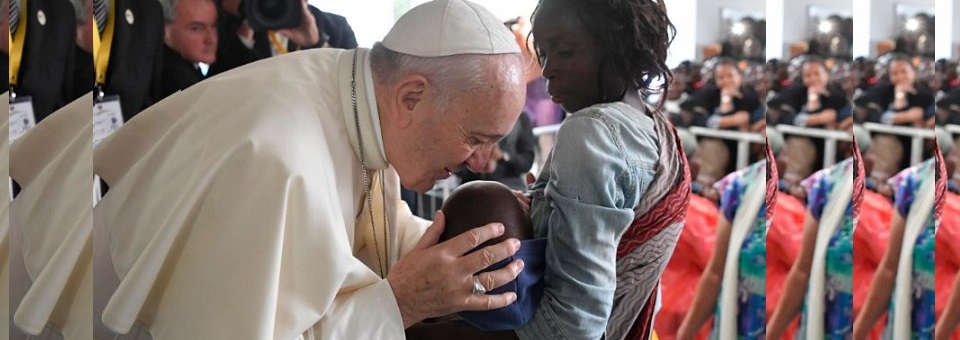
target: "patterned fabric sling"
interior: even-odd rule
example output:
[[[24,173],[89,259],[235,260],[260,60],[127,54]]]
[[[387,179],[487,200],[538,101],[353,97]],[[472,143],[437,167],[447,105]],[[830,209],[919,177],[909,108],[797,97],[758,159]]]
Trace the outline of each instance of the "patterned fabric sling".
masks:
[[[776,161],[769,143],[766,144],[766,155],[768,171],[766,182],[766,214],[765,218],[767,223],[768,229],[773,218],[777,200],[779,175],[776,165]]]
[[[685,221],[690,192],[690,175],[685,154],[673,125],[659,113],[648,109],[656,127],[658,138],[661,142],[660,159],[654,179],[635,211],[635,219],[621,238],[617,251],[617,281],[612,312],[607,326],[606,339],[614,340],[625,339],[649,339],[653,331],[653,319],[659,281],[677,242]]]

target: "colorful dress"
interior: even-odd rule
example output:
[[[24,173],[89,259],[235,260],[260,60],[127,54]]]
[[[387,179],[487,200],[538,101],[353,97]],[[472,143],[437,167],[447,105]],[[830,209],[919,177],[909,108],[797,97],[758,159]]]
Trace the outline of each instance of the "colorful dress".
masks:
[[[935,214],[931,213],[917,238],[913,252],[913,285],[908,288],[912,290],[911,327],[911,339],[933,339],[935,324],[934,308],[935,304],[935,235],[937,227],[935,219]],[[934,157],[920,164],[902,171],[888,181],[892,188],[896,188],[894,205],[900,215],[906,219],[924,181],[933,180],[936,162]],[[888,321],[884,334],[884,339],[892,339],[893,325],[893,317],[898,311],[891,299]],[[902,287],[894,287],[895,290]]]
[[[853,283],[852,276],[853,260],[854,204],[850,200],[839,225],[829,242],[826,253],[826,269],[825,292],[824,339],[847,339],[852,335],[853,315]],[[807,206],[812,216],[819,221],[826,205],[836,203],[829,200],[834,196],[834,190],[844,176],[852,176],[855,170],[853,158],[849,158],[832,167],[816,172],[801,183],[808,193]],[[806,329],[807,319],[807,307],[805,303],[800,330],[797,334],[797,339],[804,339],[807,331],[814,331]]]
[[[751,231],[745,238],[740,248],[739,263],[739,276],[737,328],[738,339],[765,339],[766,311],[766,241],[767,228],[765,205],[761,205]],[[766,185],[766,159],[746,168],[728,175],[715,184],[716,189],[723,194],[721,200],[721,210],[727,220],[732,222],[752,185]],[[711,335],[712,339],[718,339],[719,323],[721,310],[718,302],[715,312],[714,326]]]

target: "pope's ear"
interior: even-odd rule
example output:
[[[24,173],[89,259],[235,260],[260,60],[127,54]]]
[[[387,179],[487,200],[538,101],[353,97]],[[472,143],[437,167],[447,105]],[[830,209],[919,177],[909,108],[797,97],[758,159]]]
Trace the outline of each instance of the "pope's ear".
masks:
[[[423,76],[414,74],[401,79],[397,86],[395,99],[396,113],[399,115],[398,122],[400,126],[407,126],[413,122],[414,113],[418,111],[418,109],[422,109],[421,105],[426,105],[425,96],[428,83],[427,79]]]

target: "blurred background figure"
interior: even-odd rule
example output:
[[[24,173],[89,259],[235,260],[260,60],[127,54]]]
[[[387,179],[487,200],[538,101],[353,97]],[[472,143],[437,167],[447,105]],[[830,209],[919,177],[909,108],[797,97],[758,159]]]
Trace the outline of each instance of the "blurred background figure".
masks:
[[[764,285],[755,279],[765,276],[766,264],[755,260],[766,257],[766,250],[753,240],[766,233],[766,227],[741,221],[764,221],[749,204],[742,205],[750,190],[763,187],[767,159],[765,131],[768,96],[787,85],[781,82],[781,68],[776,63],[766,64],[769,32],[766,3],[762,1],[699,1],[684,4],[681,11],[667,9],[679,32],[671,50],[677,53],[672,65],[673,76],[668,92],[650,97],[647,102],[652,103],[666,95],[664,110],[679,131],[690,165],[693,193],[687,213],[687,222],[676,249],[663,275],[661,284],[664,303],[655,321],[656,334],[662,339],[706,339],[711,332],[729,332],[732,320],[736,333],[747,338],[761,337],[766,321]],[[729,306],[724,297],[729,298],[733,289],[739,302],[748,301],[747,305],[739,304],[738,313],[730,315],[725,326],[712,312],[716,306]],[[745,266],[729,265],[735,258],[752,263]],[[698,291],[689,290],[689,282],[700,282]],[[720,285],[720,277],[733,280],[733,284]],[[730,274],[729,270],[748,270],[745,275]]]
[[[558,126],[565,116],[565,114],[558,104],[554,103],[547,91],[546,80],[541,75],[540,65],[533,52],[533,38],[530,34],[532,27],[527,16],[520,16],[504,22],[506,26],[512,31],[524,57],[525,71],[525,80],[527,84],[527,94],[524,109],[531,122],[532,128]],[[543,133],[536,137],[537,154],[534,169],[540,169],[552,149],[554,141],[552,133]]]
[[[56,110],[84,93],[74,94],[71,86],[75,65],[76,17],[74,8],[68,0],[36,0],[27,2],[22,0],[8,0],[9,10],[17,12],[8,19],[9,38],[8,44],[11,54],[9,72],[10,100],[14,103],[18,103],[17,109],[29,109],[31,121],[35,123],[39,122]],[[21,130],[16,119],[12,127],[17,131]]]
[[[216,60],[218,34],[216,25],[218,12],[214,0],[160,0],[164,13],[165,24],[164,29],[164,59],[161,86],[161,98],[188,87],[202,80],[205,76],[200,68],[199,63],[210,65]]]
[[[99,103],[118,101],[123,120],[128,121],[141,111],[153,104],[161,98],[161,76],[163,61],[163,11],[158,1],[126,0],[93,0],[94,38],[98,42],[100,51],[94,50],[93,57],[95,77],[94,102]]]
[[[242,6],[242,0],[222,0],[218,23],[219,35],[216,60],[210,67],[210,75],[215,75],[254,61],[303,49],[327,47],[349,49],[358,47],[357,40],[352,28],[345,17],[331,13],[324,12],[303,0],[299,10],[288,12],[301,16],[298,20],[291,21],[295,26],[290,26],[284,21],[270,17],[269,13],[256,15]],[[282,26],[280,27],[263,27],[265,26]],[[253,19],[258,19],[251,25]]]
[[[72,79],[72,90],[75,95],[82,95],[88,93],[94,88],[95,78],[93,64],[94,34],[93,0],[70,0],[74,7],[76,16],[76,31],[75,62],[74,73]]]

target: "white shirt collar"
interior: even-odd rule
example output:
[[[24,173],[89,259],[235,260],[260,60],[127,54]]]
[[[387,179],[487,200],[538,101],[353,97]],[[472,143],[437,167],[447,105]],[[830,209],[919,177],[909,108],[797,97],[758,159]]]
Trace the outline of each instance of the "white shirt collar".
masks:
[[[372,77],[372,71],[370,65],[370,55],[368,53],[364,55],[363,62],[363,66],[364,70],[363,75],[363,82],[366,89],[366,98],[369,104],[369,109],[378,147],[380,152],[380,156],[388,162],[390,161],[386,158],[382,132],[378,108],[374,91],[374,85]]]

